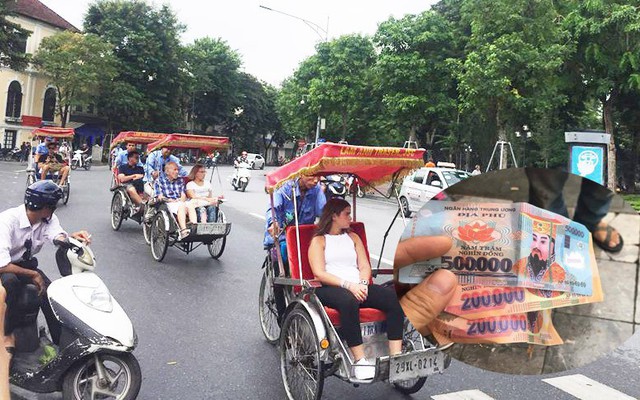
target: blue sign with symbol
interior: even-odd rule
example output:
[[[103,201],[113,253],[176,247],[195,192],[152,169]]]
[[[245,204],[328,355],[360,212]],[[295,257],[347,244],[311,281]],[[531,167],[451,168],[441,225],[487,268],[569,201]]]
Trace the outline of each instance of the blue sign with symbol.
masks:
[[[600,146],[573,146],[571,150],[571,173],[590,179],[604,186],[604,162],[605,160],[604,147]]]

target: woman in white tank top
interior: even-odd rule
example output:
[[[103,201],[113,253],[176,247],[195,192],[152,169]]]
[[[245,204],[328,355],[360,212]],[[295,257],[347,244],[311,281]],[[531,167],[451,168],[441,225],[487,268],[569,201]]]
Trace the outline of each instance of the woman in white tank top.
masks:
[[[350,204],[342,199],[335,198],[328,201],[323,210],[316,235],[312,240],[309,249],[309,260],[314,276],[323,284],[315,292],[322,304],[338,310],[340,314],[340,334],[346,341],[356,361],[355,375],[359,379],[373,379],[375,372],[373,362],[365,359],[364,349],[361,334],[359,316],[359,308],[374,308],[385,312],[387,319],[387,334],[389,341],[389,350],[391,355],[401,353],[404,314],[394,291],[371,283],[371,269],[363,242],[356,233],[350,232],[351,210]]]

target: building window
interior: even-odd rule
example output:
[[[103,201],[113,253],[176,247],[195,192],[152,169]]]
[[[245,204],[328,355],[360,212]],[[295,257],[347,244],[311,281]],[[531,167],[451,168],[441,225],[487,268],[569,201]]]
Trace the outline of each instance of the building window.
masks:
[[[54,121],[56,101],[56,90],[53,88],[48,88],[45,93],[44,98],[43,110],[42,119],[43,121],[52,122]]]
[[[6,117],[10,118],[19,119],[21,115],[21,106],[22,98],[21,85],[16,81],[12,81],[10,85],[8,90],[6,112]]]
[[[3,145],[5,149],[14,149],[15,147],[17,132],[16,130],[5,130],[4,141]]]

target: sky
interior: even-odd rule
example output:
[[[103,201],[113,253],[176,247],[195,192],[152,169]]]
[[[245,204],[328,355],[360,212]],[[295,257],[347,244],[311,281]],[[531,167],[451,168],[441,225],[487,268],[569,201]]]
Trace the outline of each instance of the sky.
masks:
[[[329,39],[352,33],[374,34],[380,22],[386,21],[389,17],[400,18],[407,14],[415,14],[427,10],[436,0],[327,0],[321,1],[295,0],[168,0],[148,3],[158,6],[165,3],[169,4],[179,19],[188,28],[182,37],[183,43],[191,43],[195,39],[207,36],[224,40],[241,55],[244,70],[260,79],[277,86],[294,72],[301,61],[315,53],[314,46],[322,39],[303,22],[287,16],[260,8],[261,5],[308,20],[328,30]],[[91,1],[87,0],[40,0],[50,8],[71,23],[81,29],[84,15]]]

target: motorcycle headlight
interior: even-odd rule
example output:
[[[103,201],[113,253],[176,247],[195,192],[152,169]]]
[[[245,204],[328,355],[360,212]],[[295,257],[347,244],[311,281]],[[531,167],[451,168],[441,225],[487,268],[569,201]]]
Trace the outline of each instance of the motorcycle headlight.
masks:
[[[113,308],[112,299],[110,293],[105,285],[100,285],[96,287],[78,286],[73,286],[72,288],[75,295],[82,303],[96,310],[104,312],[112,312]]]

